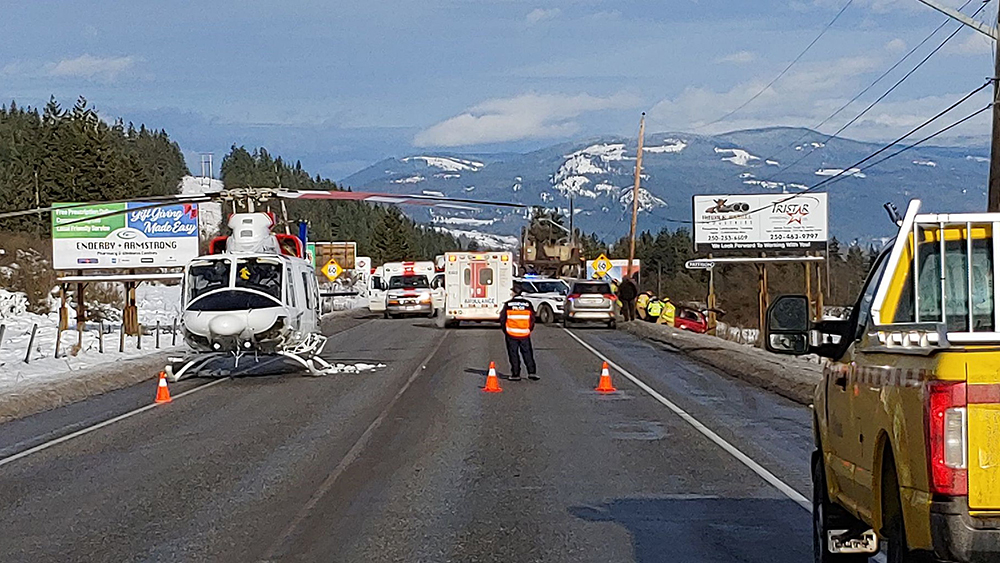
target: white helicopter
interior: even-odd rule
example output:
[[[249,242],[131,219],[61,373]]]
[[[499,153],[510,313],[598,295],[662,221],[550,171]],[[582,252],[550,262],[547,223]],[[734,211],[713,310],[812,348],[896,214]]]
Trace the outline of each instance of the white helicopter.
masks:
[[[244,355],[282,356],[300,364],[313,376],[333,371],[333,366],[320,357],[326,341],[320,330],[320,296],[314,267],[306,259],[304,245],[297,236],[271,232],[277,221],[271,213],[255,211],[257,206],[272,199],[354,200],[379,203],[428,205],[469,210],[468,204],[513,207],[525,207],[521,204],[423,195],[403,195],[340,191],[301,191],[267,188],[235,188],[211,193],[141,198],[151,204],[140,209],[213,201],[232,202],[234,210],[239,204],[246,212],[234,212],[227,220],[231,235],[214,238],[209,245],[209,254],[196,258],[185,266],[182,280],[181,325],[185,341],[195,354],[174,360],[165,368],[169,380],[174,381],[196,373],[216,360],[232,356],[237,364]],[[0,219],[50,211],[49,207],[0,214]],[[116,215],[123,212],[113,212],[62,223],[66,225]]]

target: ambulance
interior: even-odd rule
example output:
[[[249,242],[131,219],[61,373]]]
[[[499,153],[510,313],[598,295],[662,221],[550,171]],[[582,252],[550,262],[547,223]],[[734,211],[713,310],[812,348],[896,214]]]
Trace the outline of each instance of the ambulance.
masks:
[[[382,278],[385,289],[385,304],[384,317],[389,318],[395,318],[403,315],[414,314],[429,316],[434,316],[433,291],[430,284],[434,274],[434,263],[430,261],[419,261],[415,262],[389,262],[382,265]]]
[[[445,274],[444,278],[445,300],[445,321],[447,326],[456,326],[463,321],[498,321],[503,304],[511,298],[515,270],[513,254],[509,252],[450,252],[445,254]]]

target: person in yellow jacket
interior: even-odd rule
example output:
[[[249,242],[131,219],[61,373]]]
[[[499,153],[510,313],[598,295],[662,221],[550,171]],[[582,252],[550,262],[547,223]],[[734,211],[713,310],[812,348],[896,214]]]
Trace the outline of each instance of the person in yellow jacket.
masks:
[[[652,296],[651,292],[647,291],[639,295],[636,300],[636,313],[641,320],[646,320],[647,314],[647,308]]]
[[[650,298],[650,300],[647,305],[647,310],[646,321],[654,323],[657,322],[663,310],[663,302],[654,296]]]
[[[676,308],[669,298],[663,298],[662,302],[663,306],[657,321],[660,324],[664,324],[671,327],[675,327],[675,320]]]

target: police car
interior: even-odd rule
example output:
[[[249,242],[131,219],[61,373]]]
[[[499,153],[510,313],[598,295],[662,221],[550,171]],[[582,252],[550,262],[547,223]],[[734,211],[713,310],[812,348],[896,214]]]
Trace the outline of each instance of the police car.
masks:
[[[530,302],[535,310],[537,321],[543,324],[551,323],[562,318],[566,296],[569,294],[569,285],[562,279],[528,275],[522,278],[514,278],[515,285],[522,288],[522,296]]]

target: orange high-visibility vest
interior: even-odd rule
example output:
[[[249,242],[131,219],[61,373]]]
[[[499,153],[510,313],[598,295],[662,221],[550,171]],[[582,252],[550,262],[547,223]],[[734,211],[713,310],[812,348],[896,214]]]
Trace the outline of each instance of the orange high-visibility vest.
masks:
[[[509,336],[517,338],[522,338],[530,336],[531,332],[531,324],[532,312],[529,310],[507,310],[505,330]]]

